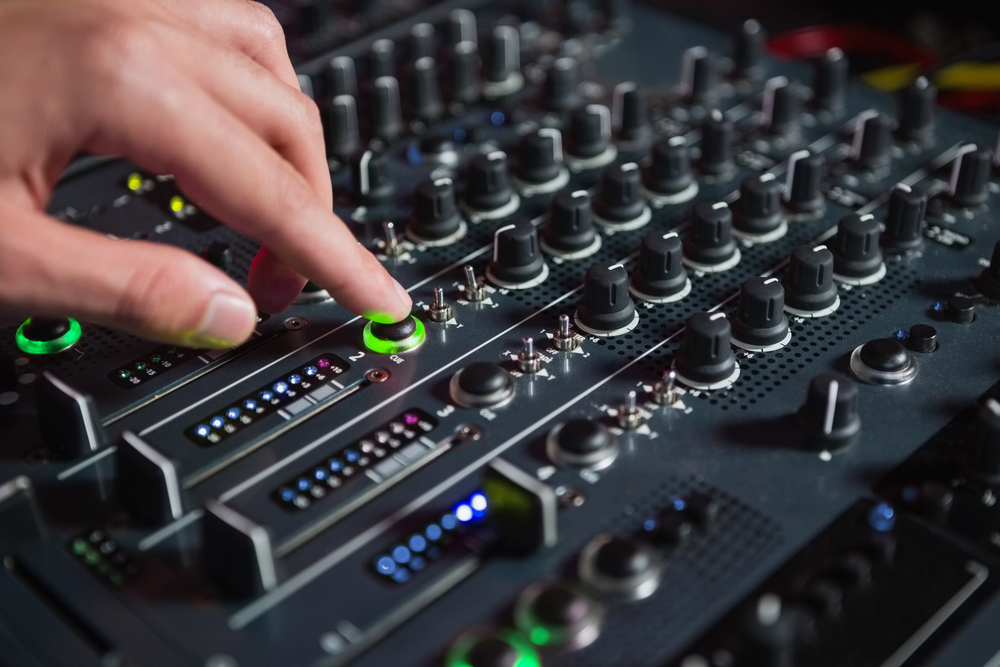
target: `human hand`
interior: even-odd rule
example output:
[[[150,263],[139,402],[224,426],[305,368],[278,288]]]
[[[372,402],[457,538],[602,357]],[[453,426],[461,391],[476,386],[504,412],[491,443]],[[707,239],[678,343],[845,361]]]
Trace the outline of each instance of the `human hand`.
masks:
[[[256,309],[278,313],[292,302],[308,276],[350,310],[396,322],[410,312],[410,298],[332,212],[332,197],[318,110],[300,91],[285,49],[282,31],[268,8],[248,0],[65,0],[0,0],[0,191],[0,311],[39,316],[74,316],[153,339],[197,347],[230,347],[247,338],[254,328]],[[48,217],[44,211],[53,186],[68,161],[79,151],[127,157],[149,172],[173,174],[178,186],[205,212],[264,245],[252,266],[248,293],[219,270],[190,253],[174,247],[140,241],[119,241]]]

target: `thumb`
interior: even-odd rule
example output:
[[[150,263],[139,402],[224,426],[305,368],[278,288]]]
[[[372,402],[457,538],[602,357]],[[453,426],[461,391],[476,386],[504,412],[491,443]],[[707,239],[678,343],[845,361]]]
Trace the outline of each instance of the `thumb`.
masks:
[[[256,309],[248,294],[224,273],[189,252],[175,247],[142,241],[116,240],[63,223],[35,211],[11,210],[0,212],[0,308],[34,316],[73,316],[158,341],[200,348],[223,348],[235,346],[249,337],[256,323]]]

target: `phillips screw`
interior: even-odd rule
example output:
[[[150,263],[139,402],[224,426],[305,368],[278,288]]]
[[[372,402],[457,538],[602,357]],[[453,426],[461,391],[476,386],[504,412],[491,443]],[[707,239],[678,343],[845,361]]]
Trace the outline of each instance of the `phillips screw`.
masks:
[[[429,316],[432,321],[437,322],[445,322],[451,320],[453,316],[453,310],[450,304],[445,301],[443,288],[438,287],[434,287],[434,299],[429,309]]]
[[[472,267],[467,264],[464,268],[466,282],[463,288],[463,294],[466,299],[471,302],[479,302],[486,299],[487,293],[484,285],[476,276]]]
[[[534,374],[538,372],[542,367],[542,362],[540,357],[534,348],[533,338],[525,337],[522,340],[522,349],[517,358],[516,365],[521,372]]]
[[[570,318],[564,314],[559,316],[559,327],[552,340],[553,345],[557,350],[564,351],[571,351],[575,349],[579,346],[579,342],[574,331],[572,329],[570,323]]]
[[[637,393],[633,390],[628,392],[625,397],[624,403],[620,406],[617,417],[617,422],[620,427],[627,430],[633,430],[639,428],[644,422],[641,414],[637,406]]]
[[[676,374],[672,369],[664,372],[662,381],[658,383],[654,386],[653,397],[656,403],[660,405],[673,405],[678,401],[679,397],[675,386],[676,382]]]

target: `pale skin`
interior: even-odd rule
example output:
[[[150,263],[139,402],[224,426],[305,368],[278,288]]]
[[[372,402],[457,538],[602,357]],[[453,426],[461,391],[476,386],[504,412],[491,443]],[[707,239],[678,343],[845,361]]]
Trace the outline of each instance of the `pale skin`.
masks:
[[[0,311],[15,316],[71,316],[159,341],[201,347],[229,347],[244,341],[254,329],[256,310],[277,313],[287,308],[309,277],[352,311],[396,322],[409,314],[412,300],[332,212],[332,194],[318,109],[300,90],[285,48],[283,31],[268,8],[247,0],[0,0],[0,223]],[[54,184],[72,156],[81,151],[126,157],[148,172],[173,174],[180,188],[205,212],[264,245],[253,263],[247,290],[194,254],[163,244],[113,239],[51,218],[44,211]]]

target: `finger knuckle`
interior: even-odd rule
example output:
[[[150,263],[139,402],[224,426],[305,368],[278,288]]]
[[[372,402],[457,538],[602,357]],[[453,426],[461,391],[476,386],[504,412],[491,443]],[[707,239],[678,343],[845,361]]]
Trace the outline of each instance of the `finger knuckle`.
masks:
[[[283,48],[285,36],[283,28],[272,10],[268,7],[258,2],[252,0],[248,0],[247,5],[253,27],[259,38],[270,43],[280,42]]]
[[[89,30],[83,36],[82,59],[105,84],[117,84],[125,81],[137,63],[147,57],[151,49],[151,38],[145,26],[139,21],[126,16],[115,16]]]

